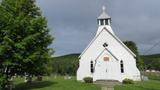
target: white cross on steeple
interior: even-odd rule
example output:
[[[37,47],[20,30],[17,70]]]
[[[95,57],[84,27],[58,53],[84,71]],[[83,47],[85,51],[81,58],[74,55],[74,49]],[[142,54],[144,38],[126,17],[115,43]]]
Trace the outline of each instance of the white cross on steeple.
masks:
[[[103,12],[105,12],[106,8],[104,5],[102,8]]]
[[[102,6],[102,10],[103,10],[102,14],[97,18],[99,19],[107,19],[111,18],[106,12],[106,7],[104,6]]]

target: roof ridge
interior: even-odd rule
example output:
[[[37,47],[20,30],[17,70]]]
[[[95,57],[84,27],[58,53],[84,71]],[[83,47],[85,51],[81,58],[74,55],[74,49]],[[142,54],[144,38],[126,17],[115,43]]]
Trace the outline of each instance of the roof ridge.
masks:
[[[137,56],[123,43],[122,42],[116,35],[114,35],[110,32],[108,30],[105,26],[98,35],[93,38],[89,44],[85,49],[80,55],[79,58],[85,53],[95,40],[99,37],[102,32],[102,31],[106,30],[112,37],[113,35],[113,39],[114,38],[126,49],[129,53],[135,57]]]
[[[112,33],[108,31],[108,29],[104,27],[104,29],[116,39],[125,49],[135,57],[137,56],[123,43],[117,36],[112,34]]]
[[[91,46],[93,42],[97,39],[104,29],[102,29],[100,33],[93,38],[89,44],[80,55],[79,58],[85,53],[87,49]]]

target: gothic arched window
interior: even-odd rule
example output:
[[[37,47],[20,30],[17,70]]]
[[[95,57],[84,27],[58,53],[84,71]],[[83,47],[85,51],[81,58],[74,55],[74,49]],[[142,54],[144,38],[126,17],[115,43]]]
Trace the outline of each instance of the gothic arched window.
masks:
[[[120,62],[121,73],[124,73],[124,64],[122,60]]]
[[[94,68],[93,61],[91,61],[90,66],[91,73],[94,73]]]

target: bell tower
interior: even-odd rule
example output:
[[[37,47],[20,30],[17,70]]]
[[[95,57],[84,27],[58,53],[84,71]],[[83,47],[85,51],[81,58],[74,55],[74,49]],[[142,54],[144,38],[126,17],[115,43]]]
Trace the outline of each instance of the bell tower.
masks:
[[[102,8],[103,12],[102,13],[98,18],[98,22],[99,26],[101,26],[110,25],[111,23],[111,17],[104,11],[106,11],[106,7],[104,5]]]
[[[97,35],[101,32],[102,29],[103,31],[103,28],[107,28],[110,32],[114,34],[113,30],[112,32],[111,23],[111,18],[106,12],[106,8],[104,5],[102,8],[103,12],[102,13],[98,18],[97,21],[98,19],[98,26],[99,24],[98,28]]]

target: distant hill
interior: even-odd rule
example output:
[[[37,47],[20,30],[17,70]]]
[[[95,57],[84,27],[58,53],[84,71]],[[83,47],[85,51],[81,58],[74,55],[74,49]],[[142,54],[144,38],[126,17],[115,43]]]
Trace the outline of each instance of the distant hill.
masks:
[[[160,58],[160,54],[154,54],[150,55],[141,55],[142,57],[155,58]]]
[[[68,55],[61,56],[57,57],[54,57],[52,63],[53,68],[53,72],[57,74],[57,73],[63,75],[67,74],[72,75],[76,75],[76,72],[78,68],[79,64],[79,60],[78,58],[80,54],[70,54]],[[152,55],[141,55],[141,56],[143,60],[144,61],[145,69],[148,69],[152,70],[152,69],[156,70],[160,70],[160,54],[156,54]]]
[[[68,55],[67,55],[56,57],[53,58],[53,72],[56,73],[63,75],[67,74],[72,75],[76,75],[76,72],[78,68],[79,62],[78,56],[81,54],[70,54]]]
[[[159,70],[160,72],[160,54],[155,54],[151,55],[143,55],[141,56],[143,60],[145,67],[145,69],[154,70],[152,69],[157,70]]]
[[[78,54],[74,53],[76,54],[70,54],[61,56],[55,57],[55,59],[64,58],[66,59],[66,57],[69,58],[73,57],[71,58],[75,57],[73,58],[78,57],[79,57],[80,54],[76,53]]]

